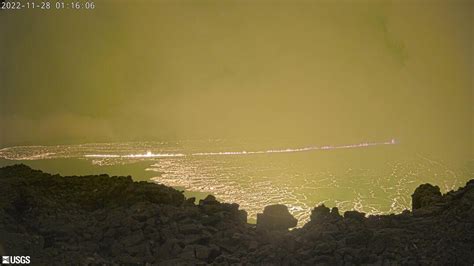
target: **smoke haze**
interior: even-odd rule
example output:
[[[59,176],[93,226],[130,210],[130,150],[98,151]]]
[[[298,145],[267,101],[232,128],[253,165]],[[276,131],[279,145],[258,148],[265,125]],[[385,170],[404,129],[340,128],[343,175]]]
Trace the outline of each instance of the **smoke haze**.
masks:
[[[416,149],[429,149],[436,147],[456,155],[472,156],[473,104],[473,1],[362,1],[357,3],[348,1],[277,1],[100,1],[94,11],[29,11],[0,13],[0,146],[140,140],[223,138],[274,141],[291,139],[304,144],[332,144],[395,139]]]

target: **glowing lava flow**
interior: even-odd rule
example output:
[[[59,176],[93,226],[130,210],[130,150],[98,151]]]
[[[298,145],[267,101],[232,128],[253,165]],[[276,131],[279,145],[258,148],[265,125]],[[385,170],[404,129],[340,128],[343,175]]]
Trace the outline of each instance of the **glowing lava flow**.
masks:
[[[90,158],[152,158],[181,157],[185,156],[185,154],[177,153],[165,153],[155,154],[149,151],[147,153],[143,154],[132,154],[124,155],[104,154],[95,154],[85,155],[85,157]]]
[[[234,151],[226,152],[214,152],[194,153],[190,155],[197,156],[203,156],[226,155],[238,155],[259,154],[280,153],[284,153],[303,152],[317,150],[328,150],[343,149],[358,148],[374,146],[383,145],[394,145],[398,143],[394,138],[389,141],[383,142],[372,142],[368,143],[368,142],[363,143],[346,145],[334,146],[324,146],[320,147],[314,146],[299,148],[291,148],[274,150],[256,151],[242,151],[238,152]]]
[[[394,145],[398,143],[394,139],[384,142],[368,142],[356,144],[333,146],[320,146],[322,147],[313,146],[298,148],[276,149],[257,151],[237,151],[215,152],[205,152],[193,153],[188,155],[181,153],[161,153],[155,154],[150,151],[146,153],[142,154],[130,154],[126,155],[104,154],[92,154],[86,155],[83,157],[92,158],[158,158],[178,157],[193,156],[207,156],[230,155],[245,155],[260,154],[283,153],[287,153],[302,152],[318,150],[328,150],[343,149],[358,148],[374,146],[383,145]]]

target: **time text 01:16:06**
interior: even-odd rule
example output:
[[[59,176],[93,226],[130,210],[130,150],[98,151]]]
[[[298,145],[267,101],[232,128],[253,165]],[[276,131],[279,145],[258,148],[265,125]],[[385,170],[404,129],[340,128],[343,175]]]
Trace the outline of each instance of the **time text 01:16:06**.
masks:
[[[6,1],[1,3],[0,9],[7,10],[35,9],[47,10],[54,9],[81,9],[92,10],[96,8],[95,2],[90,1],[86,1],[82,2],[78,1],[74,1],[66,2],[68,1],[63,1],[49,2],[51,1],[33,2]]]

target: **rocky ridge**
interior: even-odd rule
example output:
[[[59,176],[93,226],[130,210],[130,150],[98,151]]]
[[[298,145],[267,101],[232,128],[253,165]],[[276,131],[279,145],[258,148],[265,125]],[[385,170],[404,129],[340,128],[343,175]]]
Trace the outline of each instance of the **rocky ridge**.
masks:
[[[323,205],[315,207],[312,212],[310,221],[301,228],[287,231],[297,223],[284,205],[267,206],[262,214],[258,215],[257,225],[247,224],[247,214],[236,204],[220,203],[212,195],[196,204],[193,199],[186,199],[180,191],[162,185],[145,182],[133,182],[131,177],[111,177],[107,175],[65,177],[47,174],[24,165],[16,165],[0,168],[0,254],[5,255],[30,255],[32,264],[106,264],[217,265],[243,264],[248,265],[347,265],[472,265],[474,261],[474,180],[470,180],[464,188],[441,195],[439,187],[426,184],[419,186],[413,194],[413,211],[407,210],[400,214],[370,216],[354,211],[346,211],[342,216],[336,207],[331,209]]]

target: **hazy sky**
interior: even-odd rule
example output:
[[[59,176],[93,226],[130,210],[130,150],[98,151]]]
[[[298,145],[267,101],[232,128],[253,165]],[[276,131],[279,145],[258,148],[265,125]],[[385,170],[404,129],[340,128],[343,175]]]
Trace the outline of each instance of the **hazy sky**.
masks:
[[[91,141],[149,140],[203,138],[291,139],[310,144],[352,143],[362,140],[382,140],[394,138],[414,146],[445,145],[462,152],[472,152],[473,118],[473,1],[261,1],[96,1],[95,11],[0,11],[0,146],[28,144],[74,143]]]

